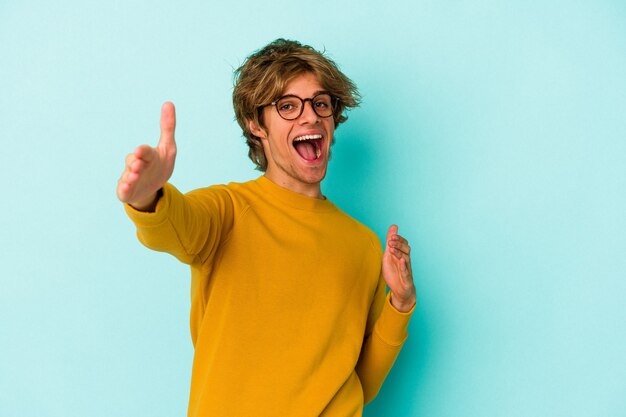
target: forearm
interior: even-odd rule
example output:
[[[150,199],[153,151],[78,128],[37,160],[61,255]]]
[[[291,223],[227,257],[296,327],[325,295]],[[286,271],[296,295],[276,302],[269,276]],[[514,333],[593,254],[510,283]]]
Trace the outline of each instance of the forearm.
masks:
[[[137,235],[140,241],[150,249],[170,253],[185,263],[192,263],[196,257],[205,258],[207,253],[219,239],[224,226],[222,220],[226,216],[218,211],[218,207],[209,207],[201,202],[199,198],[181,194],[172,184],[166,184],[155,204],[154,210],[150,212],[140,211],[129,205],[125,205],[126,212],[137,228]]]
[[[407,328],[413,309],[404,313],[397,311],[391,304],[388,296],[381,314],[375,325],[371,335],[365,340],[356,369],[362,384],[365,403],[372,401],[379,391],[386,377],[393,365],[408,335]]]
[[[125,211],[136,227],[137,232],[137,236],[141,243],[153,250],[170,253],[183,262],[189,263],[191,260],[188,251],[178,237],[179,233],[172,219],[172,199],[178,200],[183,198],[174,187],[168,189],[166,197],[163,189],[159,192],[154,200],[152,207],[139,207],[133,204],[125,204]]]

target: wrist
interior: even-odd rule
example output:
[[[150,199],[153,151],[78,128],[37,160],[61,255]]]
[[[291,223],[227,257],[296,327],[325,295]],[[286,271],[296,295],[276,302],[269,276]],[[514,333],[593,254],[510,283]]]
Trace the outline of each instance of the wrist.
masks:
[[[127,203],[135,209],[139,211],[146,212],[155,212],[156,208],[158,202],[163,193],[162,189],[159,189],[158,191],[144,199]]]
[[[402,313],[406,313],[410,311],[416,304],[416,298],[415,293],[407,299],[403,299],[399,297],[397,297],[392,293],[390,297],[390,301],[392,306],[398,311]]]

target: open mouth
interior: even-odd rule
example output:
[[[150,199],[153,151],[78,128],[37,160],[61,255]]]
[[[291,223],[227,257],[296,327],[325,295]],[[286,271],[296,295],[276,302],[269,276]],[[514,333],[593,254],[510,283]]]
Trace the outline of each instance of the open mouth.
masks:
[[[293,144],[294,148],[301,157],[307,161],[315,161],[321,156],[322,152],[322,147],[323,139],[321,134],[314,134],[310,135],[306,135],[300,136],[294,139]]]

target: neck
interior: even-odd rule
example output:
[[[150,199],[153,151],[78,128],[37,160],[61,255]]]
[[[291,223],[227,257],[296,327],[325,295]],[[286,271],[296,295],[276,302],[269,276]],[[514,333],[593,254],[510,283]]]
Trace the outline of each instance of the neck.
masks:
[[[278,178],[268,171],[263,175],[268,179],[277,185],[294,192],[309,197],[320,199],[326,199],[321,192],[321,186],[319,182],[310,184],[288,179],[289,178]]]

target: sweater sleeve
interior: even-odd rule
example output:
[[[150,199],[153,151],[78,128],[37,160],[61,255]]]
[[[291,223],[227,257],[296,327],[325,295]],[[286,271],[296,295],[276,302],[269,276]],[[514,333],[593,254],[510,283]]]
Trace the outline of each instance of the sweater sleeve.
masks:
[[[147,247],[154,250],[170,253],[184,263],[204,262],[215,253],[220,241],[226,238],[232,227],[233,221],[233,205],[229,194],[223,186],[216,186],[197,190],[184,195],[172,185],[168,183],[162,188],[164,189],[154,212],[141,212],[126,203],[125,208],[127,214],[136,226],[138,239]]]
[[[365,403],[372,401],[379,391],[387,375],[394,363],[408,335],[407,327],[415,307],[408,312],[404,313],[398,311],[391,304],[389,294],[385,296],[385,283],[381,276],[370,314],[375,320],[373,327],[366,336],[356,369],[363,388],[364,398]]]

